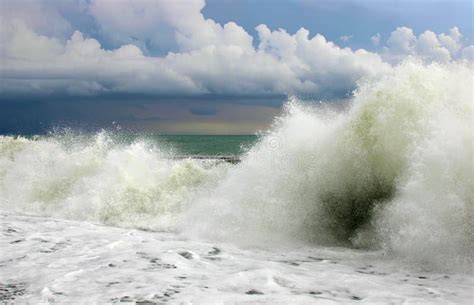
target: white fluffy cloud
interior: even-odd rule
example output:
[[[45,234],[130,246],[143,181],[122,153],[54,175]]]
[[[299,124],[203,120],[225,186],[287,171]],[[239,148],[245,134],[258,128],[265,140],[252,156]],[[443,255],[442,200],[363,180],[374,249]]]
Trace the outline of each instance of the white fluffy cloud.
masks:
[[[165,1],[127,0],[115,2],[104,0],[92,0],[80,10],[95,20],[99,32],[119,46],[112,50],[106,49],[97,39],[89,38],[78,30],[66,38],[43,29],[39,30],[38,22],[29,22],[27,16],[37,14],[31,11],[3,12],[0,27],[0,78],[0,95],[52,95],[91,96],[124,93],[155,96],[170,95],[190,96],[207,94],[243,96],[250,95],[263,96],[293,94],[327,97],[342,96],[355,87],[356,82],[365,78],[378,77],[390,71],[392,67],[388,62],[396,63],[408,55],[419,56],[426,60],[448,60],[461,56],[472,57],[472,47],[461,49],[461,34],[455,27],[448,34],[439,34],[427,31],[416,37],[410,28],[399,28],[392,33],[382,56],[362,49],[342,48],[329,41],[322,34],[311,36],[308,30],[302,28],[292,35],[281,29],[273,31],[263,24],[256,27],[258,38],[255,42],[253,37],[238,24],[231,22],[222,25],[204,17],[201,11],[205,4],[203,0],[181,1]],[[172,40],[174,46],[167,55],[157,56],[147,55],[146,44],[170,44]],[[63,17],[51,16],[65,32],[70,26]],[[45,11],[46,7],[40,7],[37,11]]]
[[[387,42],[387,47],[384,48],[383,58],[387,61],[396,64],[408,56],[415,56],[427,62],[437,61],[438,62],[444,62],[465,57],[461,40],[462,35],[457,27],[450,28],[448,35],[444,33],[438,34],[428,30],[423,32],[417,38],[412,29],[405,27],[400,27],[392,32]]]
[[[28,0],[16,1],[10,1],[7,0],[0,2],[0,16],[2,20],[20,20],[26,24],[29,28],[34,28],[37,33],[57,37],[63,37],[72,31],[70,23],[61,14],[59,9],[64,5],[66,1],[53,3],[49,1]]]
[[[147,40],[153,44],[158,45],[168,39],[171,32],[180,51],[189,51],[212,45],[220,46],[233,45],[248,47],[252,46],[252,37],[242,28],[232,21],[222,26],[209,19],[205,19],[201,12],[205,5],[204,0],[173,1],[125,0],[113,2],[109,0],[92,0],[89,9],[92,16],[97,20],[100,29],[106,36],[119,43],[125,43]],[[164,42],[169,45],[169,40]]]
[[[474,61],[474,45],[469,45],[471,46],[464,47],[462,50],[462,58],[469,60]]]

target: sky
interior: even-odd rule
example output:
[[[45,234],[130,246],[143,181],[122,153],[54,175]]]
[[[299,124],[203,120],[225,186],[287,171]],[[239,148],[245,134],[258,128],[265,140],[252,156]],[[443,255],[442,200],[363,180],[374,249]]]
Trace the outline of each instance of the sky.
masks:
[[[412,57],[427,63],[474,59],[472,1],[458,0],[396,0],[285,0],[186,0],[116,0],[0,0],[0,134],[33,134],[46,132],[56,127],[71,127],[83,130],[94,130],[119,126],[124,130],[154,132],[169,134],[250,134],[267,128],[289,96],[311,101],[323,100],[329,103],[349,98],[359,82],[377,79],[387,74],[400,62]]]

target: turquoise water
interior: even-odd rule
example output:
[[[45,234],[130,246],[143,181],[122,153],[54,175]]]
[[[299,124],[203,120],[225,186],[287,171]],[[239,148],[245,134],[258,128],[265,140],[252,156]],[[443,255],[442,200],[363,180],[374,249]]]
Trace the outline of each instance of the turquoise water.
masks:
[[[160,143],[164,144],[167,148],[171,148],[176,154],[185,156],[190,155],[194,156],[199,155],[217,156],[220,155],[226,156],[233,155],[240,155],[252,146],[257,140],[257,136],[253,135],[160,135],[152,137]]]
[[[157,146],[165,151],[170,152],[175,156],[179,157],[196,156],[204,157],[207,156],[211,157],[222,156],[238,156],[250,149],[258,140],[258,135],[170,135],[148,134],[135,134],[105,131],[107,138],[116,144],[121,145],[128,145],[137,141],[144,140]],[[13,137],[23,137],[34,140],[47,139],[52,139],[61,143],[67,147],[73,146],[78,143],[83,143],[86,145],[102,133],[94,134],[77,132],[69,130],[60,130],[44,135],[13,135]]]

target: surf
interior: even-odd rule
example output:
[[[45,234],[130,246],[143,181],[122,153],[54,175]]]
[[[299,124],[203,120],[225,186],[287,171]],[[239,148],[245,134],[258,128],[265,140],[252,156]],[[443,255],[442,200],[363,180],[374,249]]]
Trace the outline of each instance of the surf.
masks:
[[[72,133],[32,139],[8,137],[0,137],[0,185],[2,209],[104,223],[110,225],[180,233],[193,237],[251,243],[279,243],[288,241],[322,245],[381,250],[390,255],[433,268],[472,268],[472,227],[474,176],[472,123],[473,119],[473,65],[466,62],[427,65],[410,59],[395,68],[392,72],[381,79],[360,84],[343,111],[336,109],[329,103],[310,103],[291,97],[269,131],[262,133],[258,142],[245,153],[238,164],[191,159],[175,160],[172,154],[157,143],[140,140],[124,144],[105,131],[88,138]]]

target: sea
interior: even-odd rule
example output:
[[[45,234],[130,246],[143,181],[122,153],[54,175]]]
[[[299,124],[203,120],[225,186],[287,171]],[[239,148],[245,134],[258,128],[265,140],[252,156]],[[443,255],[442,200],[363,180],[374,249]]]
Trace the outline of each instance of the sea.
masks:
[[[474,283],[473,232],[474,191],[473,68],[469,63],[428,64],[412,61],[398,66],[391,75],[379,80],[360,84],[342,109],[324,101],[308,101],[290,97],[270,129],[254,135],[165,135],[158,133],[133,133],[117,129],[88,132],[72,129],[56,129],[41,135],[0,135],[0,302],[19,304],[102,304],[115,303],[162,304],[472,304]]]

